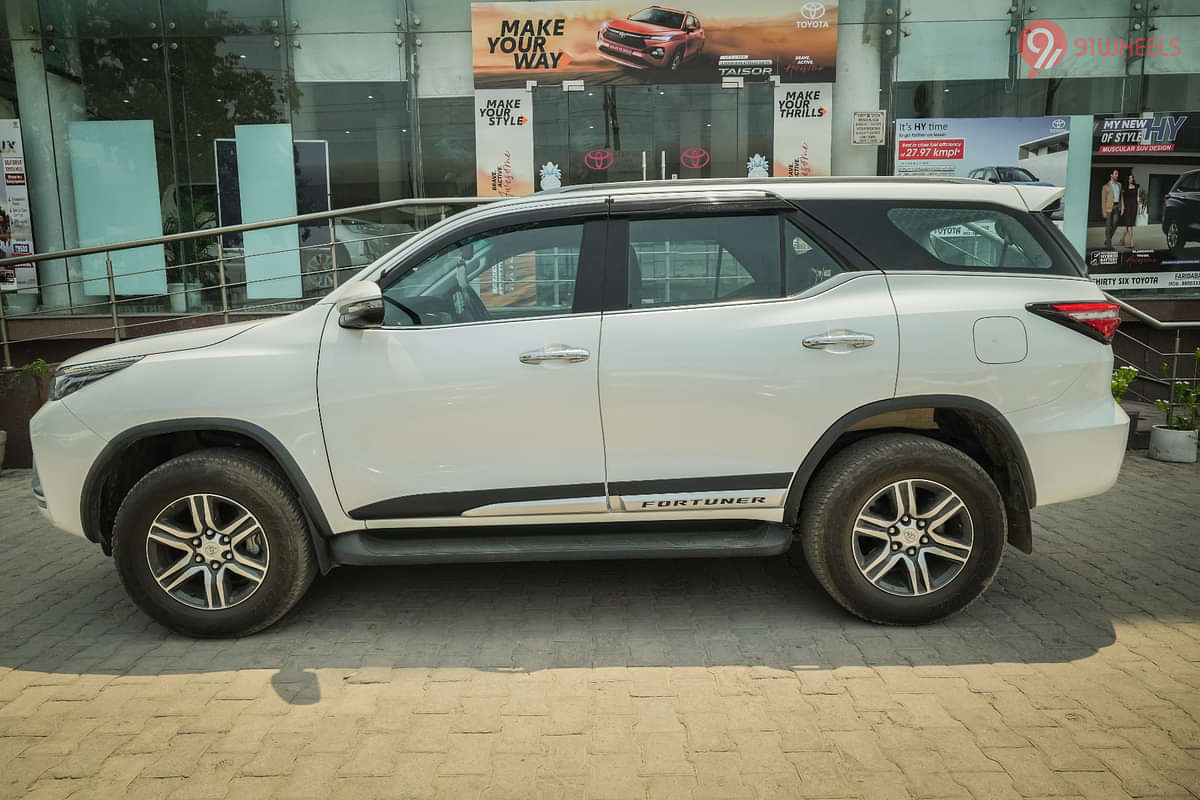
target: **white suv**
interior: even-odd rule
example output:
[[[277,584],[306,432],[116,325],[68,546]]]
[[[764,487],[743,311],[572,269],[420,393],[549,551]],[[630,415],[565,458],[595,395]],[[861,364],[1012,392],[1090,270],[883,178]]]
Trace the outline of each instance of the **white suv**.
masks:
[[[167,626],[194,635],[244,635],[276,622],[297,602],[317,573],[337,566],[481,561],[774,555],[798,542],[815,576],[838,602],[863,618],[888,623],[924,623],[961,609],[982,592],[997,572],[1005,542],[1031,552],[1030,507],[1102,493],[1114,483],[1123,457],[1128,422],[1108,389],[1118,311],[1085,276],[1081,260],[1042,212],[1063,190],[950,179],[809,179],[615,184],[573,188],[499,203],[457,215],[402,244],[314,306],[289,316],[138,339],[93,350],[58,367],[51,400],[33,419],[34,492],[54,525],[100,544],[136,603]]]

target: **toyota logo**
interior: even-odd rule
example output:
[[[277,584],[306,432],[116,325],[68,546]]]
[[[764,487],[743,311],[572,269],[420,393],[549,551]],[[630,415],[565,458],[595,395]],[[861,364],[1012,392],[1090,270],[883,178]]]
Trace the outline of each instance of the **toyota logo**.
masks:
[[[612,151],[608,149],[595,149],[586,153],[584,157],[584,163],[587,168],[591,170],[605,170],[612,165],[614,159],[614,155]]]
[[[800,13],[803,18],[810,20],[816,20],[822,18],[826,12],[826,8],[824,4],[820,2],[806,2],[800,8]]]
[[[1067,124],[1066,120],[1061,118],[1057,118],[1052,121],[1051,125],[1052,129],[1057,130],[1062,130],[1066,128]]]
[[[710,160],[709,153],[704,149],[700,147],[694,147],[686,150],[681,154],[680,162],[683,167],[697,169],[702,168],[708,164]]]

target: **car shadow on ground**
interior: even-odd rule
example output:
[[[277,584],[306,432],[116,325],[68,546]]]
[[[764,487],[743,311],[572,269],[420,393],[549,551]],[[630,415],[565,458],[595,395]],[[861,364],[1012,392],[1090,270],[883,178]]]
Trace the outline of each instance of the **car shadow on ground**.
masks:
[[[290,704],[316,703],[321,697],[316,670],[337,669],[353,672],[376,667],[528,673],[556,669],[735,666],[794,671],[856,667],[1065,662],[1088,657],[1115,641],[1113,618],[1145,615],[1146,607],[1124,603],[1113,586],[1100,585],[1058,546],[1028,557],[1010,548],[995,583],[970,609],[941,623],[913,628],[880,626],[854,619],[829,598],[806,569],[777,558],[340,568],[317,580],[300,606],[283,622],[258,635],[238,640],[193,640],[167,631],[140,613],[124,595],[110,561],[95,548],[46,525],[29,503],[29,514],[5,512],[5,521],[29,529],[0,536],[0,545],[11,545],[6,567],[0,572],[0,666],[40,673],[122,675],[198,674],[253,669],[275,670],[271,685]],[[1055,534],[1039,529],[1043,543]]]

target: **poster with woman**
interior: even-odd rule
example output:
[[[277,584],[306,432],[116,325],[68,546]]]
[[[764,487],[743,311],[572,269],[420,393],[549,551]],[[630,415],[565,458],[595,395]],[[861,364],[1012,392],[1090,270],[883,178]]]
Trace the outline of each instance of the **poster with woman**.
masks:
[[[0,120],[0,156],[3,168],[3,180],[0,184],[0,259],[32,255],[34,251],[32,230],[19,119]],[[36,269],[32,263],[0,266],[0,292],[36,293]]]
[[[1171,112],[1132,116],[1099,115],[1094,118],[1086,256],[1090,275],[1108,291],[1125,291],[1137,289],[1192,289],[1200,287],[1200,112]]]

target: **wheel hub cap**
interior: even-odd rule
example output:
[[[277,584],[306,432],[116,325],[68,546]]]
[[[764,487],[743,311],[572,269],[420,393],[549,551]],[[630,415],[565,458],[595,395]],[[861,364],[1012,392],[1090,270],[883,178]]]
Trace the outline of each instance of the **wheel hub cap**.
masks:
[[[971,554],[973,545],[973,525],[969,511],[956,493],[940,483],[923,479],[909,479],[892,483],[875,493],[860,510],[853,527],[853,553],[860,572],[873,585],[890,594],[901,596],[921,596],[940,590],[960,574]]]
[[[152,575],[162,590],[181,604],[203,610],[219,610],[232,607],[248,599],[261,585],[266,576],[269,564],[268,544],[260,523],[245,507],[226,497],[209,494],[195,494],[173,501],[157,515],[147,534],[146,557]]]

